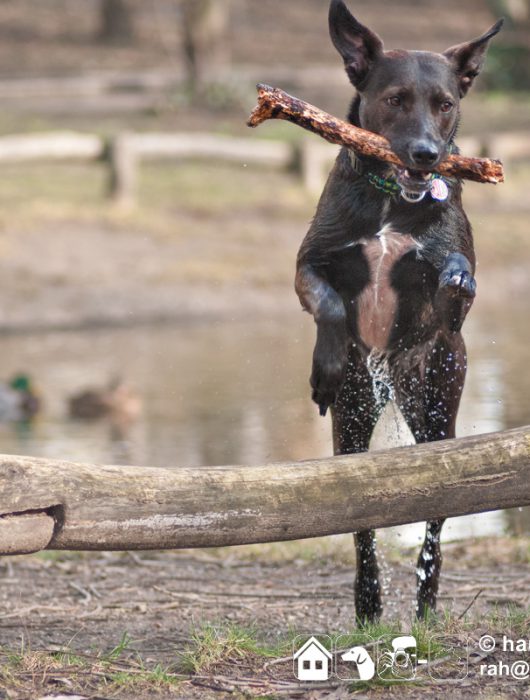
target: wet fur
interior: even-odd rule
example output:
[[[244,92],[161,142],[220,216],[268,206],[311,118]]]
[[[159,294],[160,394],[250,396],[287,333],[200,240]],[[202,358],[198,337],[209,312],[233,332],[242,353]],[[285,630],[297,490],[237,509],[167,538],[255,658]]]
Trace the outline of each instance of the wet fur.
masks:
[[[328,179],[312,223],[298,254],[296,289],[303,307],[313,315],[318,327],[311,378],[313,397],[323,415],[331,406],[335,454],[367,451],[375,426],[389,399],[396,403],[417,443],[454,437],[456,418],[466,372],[466,351],[460,331],[475,294],[475,258],[471,228],[462,206],[462,183],[451,181],[447,200],[439,202],[426,195],[421,203],[410,203],[377,190],[353,168],[348,150],[342,149]],[[427,144],[441,161],[453,141],[459,117],[458,103],[471,84],[483,60],[487,42],[500,27],[469,44],[451,48],[443,55],[420,52],[383,52],[381,40],[351,16],[341,0],[332,0],[330,11],[330,35],[344,59],[346,70],[358,92],[349,109],[349,122],[384,134],[406,165],[417,147]],[[382,610],[374,532],[356,533],[357,569],[355,596],[357,617],[360,621],[377,620]],[[441,563],[440,534],[443,521],[427,523],[426,538],[417,563],[417,615],[422,616],[435,609]],[[393,115],[385,103],[385,94],[401,80],[412,106]],[[457,109],[450,117],[435,110],[439,93],[453,96]],[[363,169],[387,178],[388,164],[362,159]]]

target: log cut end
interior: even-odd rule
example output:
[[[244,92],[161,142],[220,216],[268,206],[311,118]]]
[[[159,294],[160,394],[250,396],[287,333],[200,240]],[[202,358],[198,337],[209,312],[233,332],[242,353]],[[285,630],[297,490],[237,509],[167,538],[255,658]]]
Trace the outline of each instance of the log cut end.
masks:
[[[29,513],[8,515],[0,517],[0,555],[26,554],[40,551],[46,548],[52,540],[55,524],[52,516],[43,513]]]

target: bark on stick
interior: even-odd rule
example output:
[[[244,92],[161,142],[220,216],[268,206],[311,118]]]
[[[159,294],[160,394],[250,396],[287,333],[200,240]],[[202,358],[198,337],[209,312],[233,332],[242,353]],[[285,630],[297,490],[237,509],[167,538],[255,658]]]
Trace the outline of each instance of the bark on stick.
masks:
[[[251,127],[255,127],[268,119],[283,119],[298,125],[307,130],[317,134],[329,142],[351,148],[358,154],[378,159],[398,166],[405,167],[396,154],[391,150],[389,142],[381,136],[355,126],[331,115],[304,101],[292,96],[280,89],[263,84],[258,84],[258,104],[251,114],[247,123]],[[451,154],[434,170],[442,176],[496,184],[504,181],[503,164],[498,160],[468,157]]]

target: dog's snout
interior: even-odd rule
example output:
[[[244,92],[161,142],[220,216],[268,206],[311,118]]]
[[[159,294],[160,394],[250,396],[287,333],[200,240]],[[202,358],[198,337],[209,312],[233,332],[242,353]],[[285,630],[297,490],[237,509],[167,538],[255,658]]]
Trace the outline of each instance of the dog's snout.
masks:
[[[429,167],[435,164],[439,157],[439,151],[433,143],[426,141],[419,141],[412,145],[410,151],[411,159],[416,166],[423,167]]]

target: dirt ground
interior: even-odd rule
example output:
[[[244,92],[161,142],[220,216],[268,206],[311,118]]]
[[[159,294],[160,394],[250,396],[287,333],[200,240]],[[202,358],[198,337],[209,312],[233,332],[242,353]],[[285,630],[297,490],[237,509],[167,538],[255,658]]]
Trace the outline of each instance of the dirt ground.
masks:
[[[11,700],[77,694],[91,698],[189,698],[298,697],[321,699],[350,697],[349,684],[332,681],[316,686],[299,684],[293,676],[291,640],[298,635],[318,633],[350,633],[355,626],[352,593],[353,556],[350,536],[338,536],[333,542],[297,543],[202,551],[127,553],[50,553],[6,559],[0,564],[0,688],[0,696]],[[527,543],[517,538],[445,545],[445,565],[440,592],[440,620],[423,631],[457,636],[465,634],[476,641],[481,635],[523,637],[528,632],[530,592]],[[418,698],[423,697],[528,698],[528,680],[485,678],[479,674],[480,663],[495,663],[510,656],[497,651],[484,655],[471,654],[468,678],[458,682],[435,682],[425,677],[420,687],[415,684],[365,686],[352,694],[356,697]],[[382,580],[385,593],[385,619],[403,633],[409,633],[414,595],[414,553],[383,550]],[[218,640],[240,630],[257,636],[268,652],[236,643],[216,647],[207,632]]]

